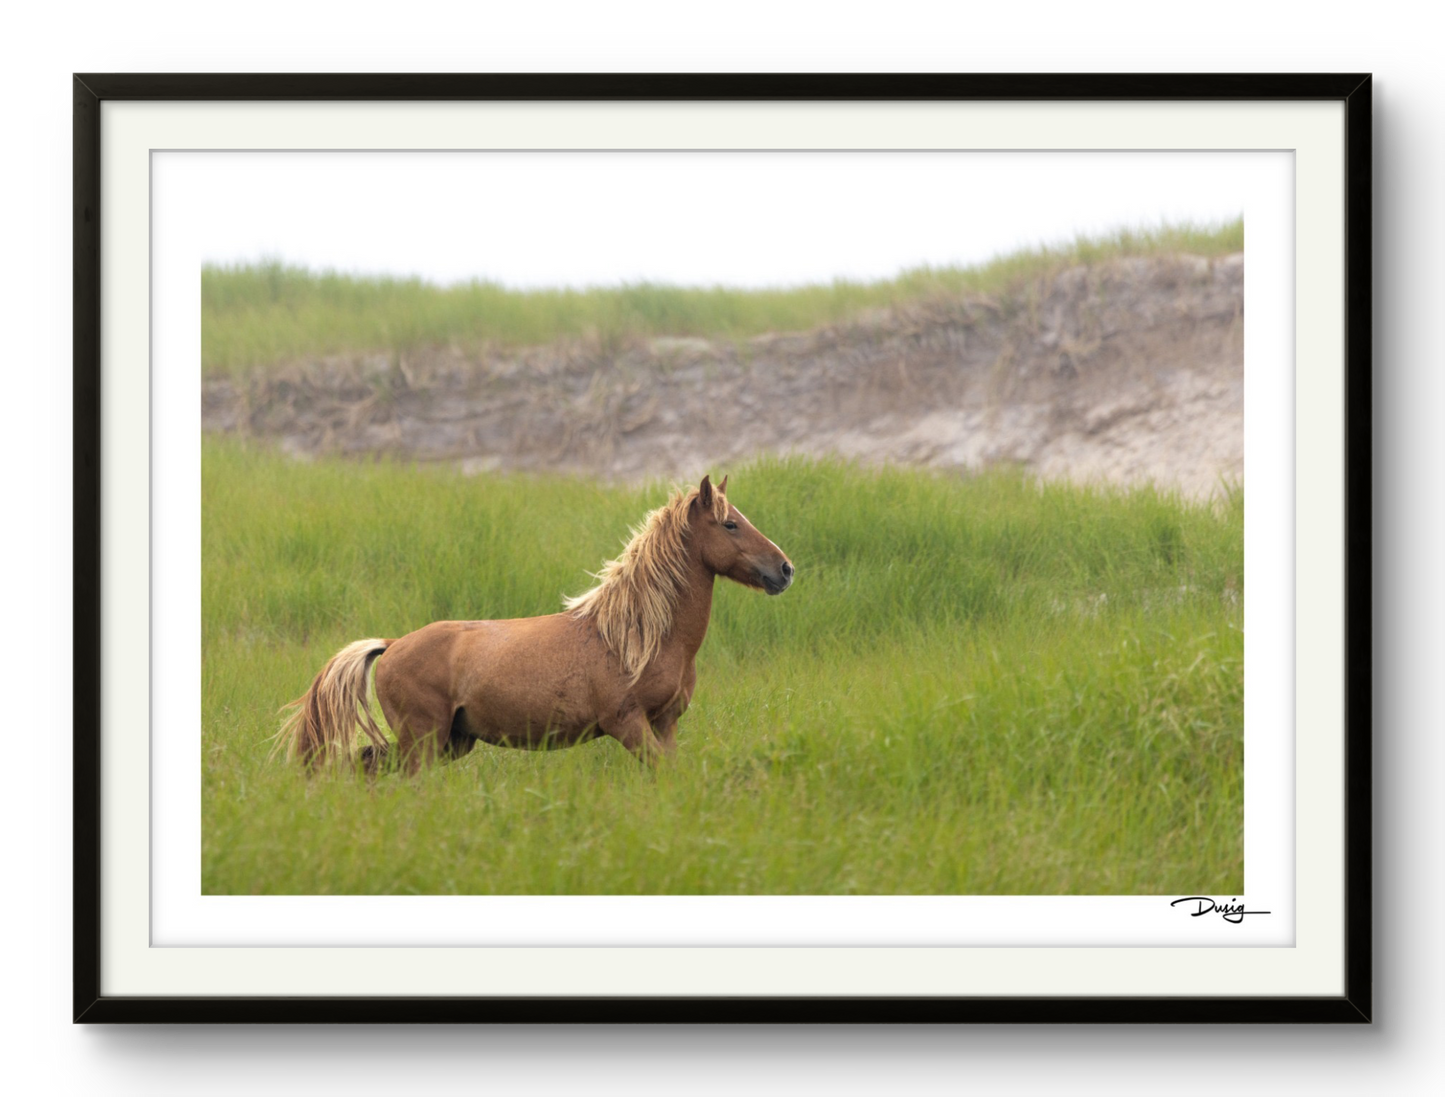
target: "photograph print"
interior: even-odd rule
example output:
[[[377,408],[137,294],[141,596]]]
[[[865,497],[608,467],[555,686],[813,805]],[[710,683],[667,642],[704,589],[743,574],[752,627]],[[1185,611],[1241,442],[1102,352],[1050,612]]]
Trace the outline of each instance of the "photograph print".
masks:
[[[1245,241],[1238,154],[1147,152],[194,152],[164,165],[228,211],[197,243],[201,341],[201,890],[205,896],[1194,896],[1238,901],[1244,882]]]

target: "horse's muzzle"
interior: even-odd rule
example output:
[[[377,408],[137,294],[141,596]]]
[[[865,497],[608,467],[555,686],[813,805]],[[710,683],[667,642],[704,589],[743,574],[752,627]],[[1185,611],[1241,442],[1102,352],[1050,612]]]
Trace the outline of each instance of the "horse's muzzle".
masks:
[[[777,595],[783,593],[791,584],[796,570],[791,563],[783,561],[775,573],[759,572],[764,588],[769,595]]]

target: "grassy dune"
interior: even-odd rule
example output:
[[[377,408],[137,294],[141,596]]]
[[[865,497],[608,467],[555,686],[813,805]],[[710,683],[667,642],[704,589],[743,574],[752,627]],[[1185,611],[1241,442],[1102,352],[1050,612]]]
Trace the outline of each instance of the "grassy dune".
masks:
[[[773,600],[723,582],[675,763],[653,778],[610,739],[542,755],[480,746],[466,759],[410,780],[388,775],[371,787],[349,776],[308,779],[266,756],[278,704],[300,693],[335,649],[362,636],[397,636],[437,618],[504,617],[554,612],[665,490],[600,487],[569,479],[465,478],[443,469],[330,463],[301,466],[233,443],[207,440],[203,456],[203,888],[205,893],[857,893],[1236,894],[1242,886],[1242,498],[1211,509],[1142,489],[1126,493],[1032,484],[1004,473],[963,479],[792,460],[730,470],[733,498],[799,565],[795,588]]]
[[[372,278],[313,272],[276,263],[236,267],[206,267],[202,273],[202,362],[207,375],[229,374],[313,355],[356,353],[404,353],[423,346],[456,344],[464,348],[539,344],[567,336],[610,340],[638,336],[694,336],[741,339],[772,331],[797,331],[844,320],[864,310],[957,293],[1000,293],[1065,266],[1120,257],[1184,252],[1211,257],[1243,250],[1243,222],[1218,226],[1179,226],[1078,240],[1067,246],[1021,251],[972,268],[917,268],[890,280],[757,290],[641,284],[621,287],[519,291],[483,281],[441,288],[416,279]]]

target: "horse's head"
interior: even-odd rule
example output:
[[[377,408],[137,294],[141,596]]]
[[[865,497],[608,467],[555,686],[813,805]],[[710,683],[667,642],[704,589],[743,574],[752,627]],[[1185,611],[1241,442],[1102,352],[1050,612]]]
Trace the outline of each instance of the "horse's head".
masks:
[[[727,477],[715,488],[706,475],[690,505],[689,526],[700,550],[703,563],[713,572],[772,595],[780,594],[791,585],[795,570],[790,560],[778,547],[751,524],[725,497]]]

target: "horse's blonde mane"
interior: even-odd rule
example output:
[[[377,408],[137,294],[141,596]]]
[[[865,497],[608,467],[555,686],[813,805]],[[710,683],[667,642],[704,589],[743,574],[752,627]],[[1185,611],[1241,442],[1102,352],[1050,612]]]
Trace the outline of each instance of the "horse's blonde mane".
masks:
[[[632,685],[656,655],[673,625],[678,598],[687,580],[687,556],[685,544],[690,506],[700,493],[696,488],[675,493],[668,503],[650,512],[631,533],[631,537],[620,555],[607,563],[595,574],[599,584],[581,595],[564,598],[564,605],[575,617],[594,620],[605,645],[617,656]],[[729,506],[720,489],[713,487],[712,511],[719,521],[725,520]]]

